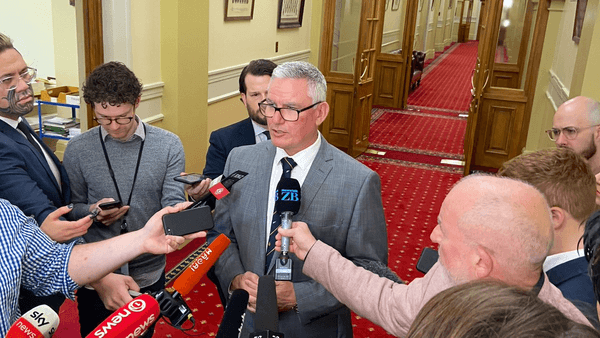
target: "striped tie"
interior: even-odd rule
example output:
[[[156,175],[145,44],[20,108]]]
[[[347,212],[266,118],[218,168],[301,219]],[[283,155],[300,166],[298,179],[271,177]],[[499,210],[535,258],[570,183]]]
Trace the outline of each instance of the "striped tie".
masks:
[[[281,219],[280,215],[274,207],[273,215],[269,237],[269,240],[267,248],[267,253],[265,265],[265,274],[267,273],[269,265],[270,265],[274,252],[277,230],[281,224]],[[290,157],[284,157],[281,161],[282,167],[283,169],[282,178],[291,178],[291,172],[293,168],[297,165],[294,160]]]

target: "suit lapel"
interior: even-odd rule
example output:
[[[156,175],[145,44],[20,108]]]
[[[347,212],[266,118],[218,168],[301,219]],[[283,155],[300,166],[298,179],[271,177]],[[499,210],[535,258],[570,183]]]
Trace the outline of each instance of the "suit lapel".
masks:
[[[323,137],[321,140],[321,145],[301,188],[302,200],[301,208],[298,213],[298,219],[302,219],[316,196],[319,190],[330,173],[333,168],[333,154],[330,146]]]
[[[258,182],[256,189],[257,193],[256,195],[255,207],[256,213],[255,218],[257,220],[258,231],[253,233],[258,233],[258,238],[255,238],[259,248],[259,253],[262,258],[257,268],[264,269],[266,254],[267,218],[267,212],[273,212],[271,211],[267,211],[268,206],[269,192],[270,179],[272,171],[272,165],[275,154],[275,148],[271,142],[262,142],[258,145],[262,150],[262,155],[257,167],[257,177],[256,182]]]
[[[243,144],[256,144],[256,138],[254,134],[254,129],[250,118],[248,118],[241,124],[241,128],[238,128],[238,132],[240,136],[240,137],[243,141]]]
[[[10,126],[3,121],[0,121],[0,132],[5,134],[14,141],[28,148],[29,150],[42,166],[58,191],[61,191],[60,187],[59,187],[55,177],[51,170],[47,161],[45,157],[37,151],[37,150],[28,140],[15,129]],[[23,120],[28,129],[29,128],[32,135],[40,144],[43,148],[50,156],[57,166],[60,169],[60,164],[58,160],[53,153],[45,144],[36,134],[25,119]]]

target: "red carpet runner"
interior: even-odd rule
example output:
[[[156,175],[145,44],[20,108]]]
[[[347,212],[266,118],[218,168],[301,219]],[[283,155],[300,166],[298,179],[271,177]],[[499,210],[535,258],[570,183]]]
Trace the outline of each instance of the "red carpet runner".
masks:
[[[432,70],[428,74],[424,74],[421,84],[408,98],[408,105],[423,107],[431,107],[439,109],[448,109],[458,111],[467,111],[470,103],[470,91],[471,87],[470,78],[475,65],[477,52],[477,41],[473,41],[465,43],[458,44],[456,48],[451,48],[445,58]]]

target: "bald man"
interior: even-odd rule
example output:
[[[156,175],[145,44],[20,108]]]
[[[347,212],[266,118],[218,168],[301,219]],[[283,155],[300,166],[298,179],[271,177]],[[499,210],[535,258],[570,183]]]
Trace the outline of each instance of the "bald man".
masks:
[[[543,263],[553,242],[553,231],[549,208],[543,195],[535,188],[525,183],[511,179],[480,175],[472,175],[461,180],[449,193],[443,203],[438,218],[438,224],[431,234],[432,241],[439,244],[440,259],[424,277],[415,279],[408,285],[396,284],[356,266],[328,245],[315,239],[305,223],[295,221],[291,230],[279,230],[277,245],[279,249],[281,235],[291,237],[290,251],[304,261],[303,273],[320,283],[339,300],[358,314],[370,320],[396,336],[405,336],[411,324],[419,311],[428,300],[441,291],[458,284],[478,279],[496,279],[536,293],[541,300],[556,307],[573,321],[592,326],[585,317],[574,305],[564,298],[559,290],[549,282],[542,270]]]
[[[592,171],[596,174],[600,173],[600,154],[596,151],[600,144],[600,106],[598,102],[593,99],[581,96],[578,96],[567,101],[559,107],[554,116],[552,129],[545,131],[553,142],[554,141],[557,147],[565,147],[573,149],[576,153],[581,155],[589,161]]]

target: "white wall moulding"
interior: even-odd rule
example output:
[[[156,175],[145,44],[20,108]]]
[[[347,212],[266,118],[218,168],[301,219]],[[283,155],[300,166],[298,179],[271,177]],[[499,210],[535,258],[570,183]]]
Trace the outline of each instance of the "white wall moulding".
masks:
[[[565,87],[562,82],[552,69],[549,70],[550,76],[550,80],[546,94],[547,97],[551,103],[555,111],[556,111],[561,104],[568,100],[569,96],[569,89]]]
[[[164,120],[164,116],[162,113],[162,99],[164,88],[164,82],[158,82],[156,83],[144,84],[142,90],[142,95],[140,99],[140,104],[135,113],[145,122],[151,124]]]
[[[217,102],[239,95],[239,85],[238,80],[242,69],[248,64],[246,63],[225,68],[209,71],[208,76],[208,105]],[[303,61],[308,62],[310,57],[310,49],[300,51],[272,58],[269,59],[277,64],[293,61]]]

